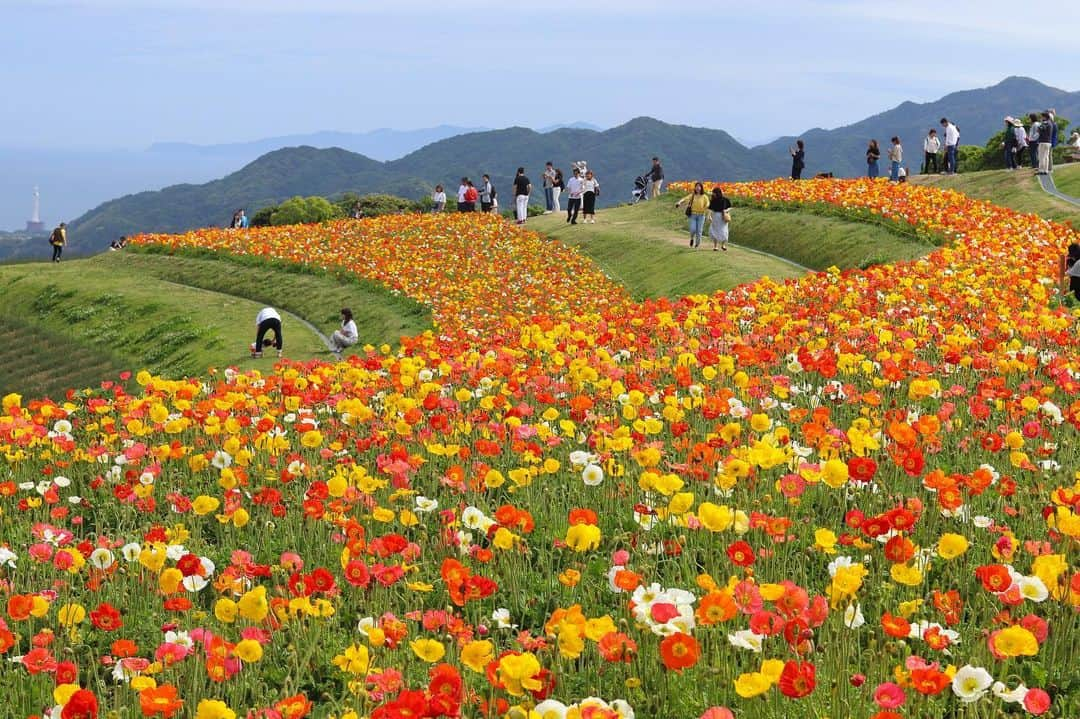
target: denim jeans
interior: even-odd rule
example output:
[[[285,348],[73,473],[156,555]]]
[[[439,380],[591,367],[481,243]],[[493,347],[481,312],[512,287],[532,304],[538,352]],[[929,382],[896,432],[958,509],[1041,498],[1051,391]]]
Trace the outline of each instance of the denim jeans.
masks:
[[[689,216],[689,230],[691,241],[691,246],[699,246],[704,229],[705,219],[705,214],[698,214],[694,213]]]
[[[1016,169],[1017,165],[1017,159],[1016,148],[1012,147],[1006,147],[1004,150],[1004,164],[1007,169]]]
[[[870,178],[877,178],[879,175],[879,165],[877,160],[868,163],[868,169],[867,176]]]
[[[554,210],[554,195],[553,188],[549,187],[544,188],[545,202],[545,206],[546,210],[550,212]]]
[[[957,145],[952,145],[946,147],[946,163],[948,172],[955,174],[958,172],[957,161]]]
[[[899,175],[900,163],[897,161],[891,161],[890,166],[890,181],[897,182],[899,179]]]

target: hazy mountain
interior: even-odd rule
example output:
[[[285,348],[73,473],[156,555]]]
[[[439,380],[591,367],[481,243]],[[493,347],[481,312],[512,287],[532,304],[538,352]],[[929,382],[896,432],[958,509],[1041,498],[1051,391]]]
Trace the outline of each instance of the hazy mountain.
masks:
[[[267,138],[248,142],[206,145],[178,142],[152,144],[147,152],[159,155],[215,156],[242,157],[246,163],[268,152],[287,147],[309,146],[322,148],[337,147],[381,161],[393,160],[426,145],[446,138],[487,129],[441,125],[436,127],[402,131],[384,128],[362,133],[330,131]]]
[[[877,139],[881,147],[883,158],[891,137],[900,136],[905,152],[905,164],[914,170],[922,164],[922,140],[932,126],[941,134],[939,119],[945,116],[959,126],[961,145],[982,145],[1004,126],[1004,116],[1054,108],[1060,116],[1080,123],[1080,92],[1067,92],[1025,77],[1010,77],[991,87],[952,93],[932,102],[924,103],[905,102],[889,110],[846,126],[830,130],[815,128],[798,135],[806,144],[807,166],[803,177],[825,171],[845,176],[865,174],[865,151],[869,139]],[[756,149],[773,165],[790,163],[788,150],[797,137],[789,135]]]
[[[578,121],[576,122],[551,125],[537,129],[537,131],[541,133],[547,133],[561,129],[580,129],[597,131],[601,131],[604,129],[599,126],[586,122]]]

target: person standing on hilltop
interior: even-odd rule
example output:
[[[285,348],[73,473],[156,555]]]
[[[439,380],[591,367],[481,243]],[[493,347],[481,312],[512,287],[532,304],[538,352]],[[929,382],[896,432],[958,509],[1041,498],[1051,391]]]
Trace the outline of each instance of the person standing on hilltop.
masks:
[[[66,229],[66,223],[61,222],[52,232],[49,239],[50,244],[53,248],[52,255],[52,262],[56,263],[60,262],[63,249],[67,242]]]
[[[940,119],[940,124],[944,129],[944,141],[945,151],[944,174],[956,174],[958,171],[958,165],[957,158],[959,138],[959,131],[956,125],[944,117]]]
[[[1037,170],[1038,168],[1038,147],[1040,130],[1038,116],[1034,113],[1030,113],[1028,117],[1030,123],[1027,133],[1027,140],[1030,158],[1031,168]]]
[[[560,197],[562,192],[565,187],[565,182],[561,169],[555,169],[555,176],[552,189],[553,203],[554,212],[561,212]]]
[[[595,224],[595,208],[596,198],[600,193],[600,187],[599,183],[596,179],[592,170],[588,170],[583,181],[582,213],[584,216],[584,222]]]
[[[1057,147],[1058,143],[1058,128],[1056,120],[1056,112],[1052,107],[1046,111],[1050,122],[1051,136],[1051,148],[1049,160],[1049,171],[1053,172],[1053,149]]]
[[[1038,130],[1038,169],[1037,174],[1044,175],[1050,174],[1051,168],[1051,158],[1053,133],[1052,128],[1054,124],[1050,119],[1050,113],[1045,111],[1042,115]]]
[[[581,200],[584,189],[580,171],[577,167],[573,167],[572,176],[567,182],[566,187],[568,195],[567,218],[566,223],[576,225],[578,215],[581,205]]]
[[[474,212],[479,198],[479,194],[472,181],[467,181],[467,185],[465,195],[465,212]]]
[[[660,195],[664,181],[664,173],[659,157],[652,157],[652,165],[650,169],[645,175],[649,178],[650,184],[648,190],[648,199],[654,199]]]
[[[805,166],[805,149],[803,140],[800,139],[796,141],[796,146],[789,149],[792,159],[791,180],[797,180],[801,179],[801,174]]]
[[[1013,130],[1013,118],[1007,115],[1004,120],[1005,127],[1002,146],[1004,151],[1004,162],[1006,171],[1014,171],[1017,167],[1017,161],[1019,148],[1016,135]]]
[[[528,205],[532,187],[529,179],[525,174],[525,169],[522,167],[518,167],[514,183],[515,205],[517,224],[523,226],[526,222],[528,211]]]
[[[867,174],[868,178],[873,179],[879,177],[879,169],[880,149],[877,141],[873,139],[869,141],[866,153],[866,159],[868,167]]]
[[[483,174],[479,193],[480,197],[481,209],[482,213],[491,213],[493,202],[493,198],[495,191],[491,183],[489,175]]]
[[[545,209],[544,214],[552,214],[554,207],[554,183],[556,175],[553,163],[549,161],[545,165],[545,169],[543,175],[543,187],[545,198]]]
[[[903,150],[899,137],[893,136],[891,139],[891,146],[888,152],[888,156],[890,161],[890,181],[895,182],[899,182],[899,172],[903,157]]]
[[[466,198],[465,198],[468,188],[468,183],[469,181],[467,177],[462,177],[457,194],[457,209],[460,213],[466,211]]]
[[[432,195],[433,211],[435,213],[439,213],[444,212],[447,200],[443,185],[437,184]]]
[[[1006,133],[1012,133],[1016,146],[1016,154],[1014,168],[1019,168],[1023,166],[1024,160],[1024,152],[1028,149],[1027,140],[1027,134],[1023,126],[1022,120],[1018,118],[1012,118],[1011,127],[1006,129]]]
[[[938,154],[941,148],[940,138],[938,138],[936,129],[931,128],[924,140],[924,158],[923,173],[928,175],[931,171],[930,169],[933,165],[933,173],[939,173]]]

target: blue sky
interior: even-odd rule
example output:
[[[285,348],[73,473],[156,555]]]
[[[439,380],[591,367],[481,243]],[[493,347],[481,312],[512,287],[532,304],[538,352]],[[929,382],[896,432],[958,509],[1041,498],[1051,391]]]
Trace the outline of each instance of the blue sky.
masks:
[[[928,101],[952,91],[994,84],[1010,74],[1025,74],[1067,90],[1078,90],[1075,69],[1080,63],[1080,7],[1055,3],[1052,21],[1011,20],[1024,5],[996,0],[980,2],[674,2],[631,0],[544,0],[522,3],[391,0],[0,0],[0,81],[5,107],[0,113],[0,145],[45,148],[139,148],[155,141],[225,142],[320,130],[364,131],[380,127],[415,128],[444,124],[501,127],[517,124],[536,127],[579,119],[608,127],[645,113],[670,122],[721,128],[751,141],[849,123],[907,100]]]

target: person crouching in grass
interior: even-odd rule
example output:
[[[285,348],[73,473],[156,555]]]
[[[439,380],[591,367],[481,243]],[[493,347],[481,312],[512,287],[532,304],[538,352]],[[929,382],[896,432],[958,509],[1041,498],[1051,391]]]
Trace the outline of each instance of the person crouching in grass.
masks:
[[[340,329],[333,332],[331,340],[335,354],[339,354],[347,347],[354,345],[358,340],[358,330],[350,308],[342,308],[340,312],[342,320]]]

